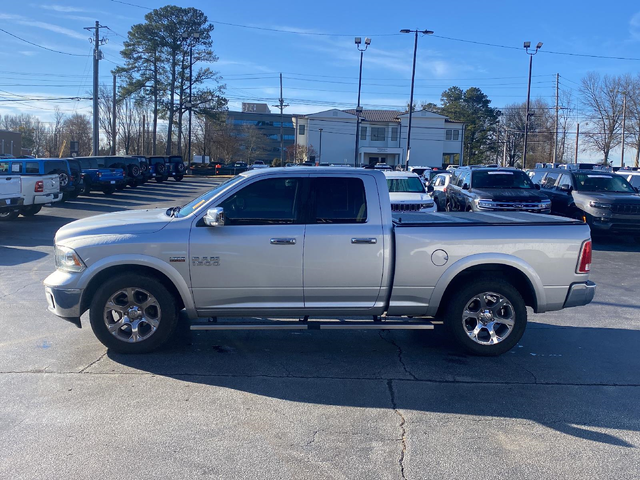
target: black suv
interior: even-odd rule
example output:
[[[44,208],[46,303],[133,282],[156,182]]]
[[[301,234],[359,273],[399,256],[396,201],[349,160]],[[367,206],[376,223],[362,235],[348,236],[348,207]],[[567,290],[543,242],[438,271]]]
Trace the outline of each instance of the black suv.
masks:
[[[184,177],[186,169],[182,156],[169,156],[166,164],[168,176],[173,177],[175,181],[181,181]]]
[[[83,190],[82,175],[82,167],[78,159],[72,158],[68,158],[67,160],[71,174],[68,185],[71,189],[67,192],[65,192],[65,199],[70,198],[74,199],[78,197]]]
[[[152,178],[152,174],[149,163],[146,157],[142,155],[131,155],[130,157],[138,160],[140,164],[140,167],[142,175],[142,184],[146,183]]]
[[[140,162],[137,158],[120,156],[110,156],[106,157],[97,157],[105,161],[103,166],[101,163],[100,167],[107,168],[119,168],[123,170],[125,175],[125,184],[116,186],[117,190],[123,190],[127,184],[128,185],[133,188],[134,188],[142,184],[144,179],[141,167]]]
[[[524,211],[538,213],[550,213],[551,202],[547,196],[540,191],[540,185],[534,185],[525,172],[511,168],[477,167],[459,167],[455,172],[446,193],[446,210],[451,211]]]
[[[582,220],[589,224],[593,233],[602,232],[640,234],[640,196],[637,189],[630,184],[623,176],[608,172],[593,170],[550,172],[546,174],[541,183],[542,190],[552,199],[552,213]]]
[[[162,156],[152,156],[148,158],[151,176],[155,179],[157,183],[161,183],[168,179],[167,164],[166,166],[167,161],[166,157]]]

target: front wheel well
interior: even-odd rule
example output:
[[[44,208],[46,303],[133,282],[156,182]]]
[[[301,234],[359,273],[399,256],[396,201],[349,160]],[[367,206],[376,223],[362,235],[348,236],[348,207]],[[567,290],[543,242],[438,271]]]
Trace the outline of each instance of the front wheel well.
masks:
[[[477,279],[479,275],[487,276],[490,279],[500,278],[505,280],[514,286],[522,296],[526,305],[531,307],[537,312],[537,299],[534,288],[530,281],[524,273],[515,267],[499,264],[483,264],[470,267],[457,274],[449,284],[446,289],[440,302],[436,316],[441,318],[444,313],[445,308],[453,294],[458,291],[469,281]]]
[[[128,265],[120,265],[107,268],[96,274],[91,280],[83,292],[81,301],[80,310],[81,314],[88,310],[94,295],[100,286],[110,278],[120,274],[137,274],[154,278],[161,282],[174,296],[178,309],[181,309],[185,307],[182,297],[174,284],[165,274],[158,270],[151,267],[140,265],[130,264]]]

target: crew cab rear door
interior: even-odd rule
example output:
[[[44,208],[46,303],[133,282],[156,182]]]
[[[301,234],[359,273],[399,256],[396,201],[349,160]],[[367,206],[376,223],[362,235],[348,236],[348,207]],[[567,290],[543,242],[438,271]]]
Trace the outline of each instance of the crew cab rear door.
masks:
[[[342,177],[333,175],[311,177],[311,200],[308,212],[304,251],[304,293],[306,310],[324,310],[367,309],[373,307],[380,293],[384,263],[382,220],[375,179],[368,175],[358,176],[346,175]]]

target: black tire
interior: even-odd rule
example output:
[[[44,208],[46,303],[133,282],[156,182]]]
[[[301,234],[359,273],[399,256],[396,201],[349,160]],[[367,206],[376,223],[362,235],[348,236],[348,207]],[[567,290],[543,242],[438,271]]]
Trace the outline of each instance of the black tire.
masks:
[[[123,191],[126,187],[126,185],[125,184],[121,184],[116,186],[116,190],[121,191]]]
[[[445,204],[445,211],[450,212],[454,211],[453,210],[451,204],[451,202],[447,200]]]
[[[86,179],[83,183],[83,185],[82,194],[87,196],[91,194],[91,182],[87,180]]]
[[[467,351],[472,354],[482,356],[495,356],[503,354],[513,348],[519,341],[524,333],[527,323],[527,312],[525,303],[519,291],[505,280],[499,278],[490,280],[473,280],[457,291],[448,299],[444,314],[444,320],[454,339]],[[484,332],[480,329],[481,334],[477,334],[478,341],[472,339],[469,334],[470,330],[475,331],[472,327],[481,325],[480,321],[472,317],[465,318],[464,312],[467,307],[473,305],[474,297],[481,297],[487,294],[487,299],[496,294],[507,300],[510,306],[505,306],[502,315],[513,317],[513,325],[510,332],[506,332],[507,326],[499,322],[496,331],[498,335],[504,335],[504,339],[494,344],[481,344],[479,341],[487,341],[488,329]],[[489,311],[491,305],[486,302],[487,308],[483,312]],[[474,311],[475,306],[468,309]]]
[[[103,193],[106,195],[111,195],[116,191],[116,187],[110,186],[109,187],[105,187],[103,190]]]
[[[185,171],[185,167],[184,163],[181,162],[176,164],[176,170],[181,174]]]
[[[69,193],[69,198],[74,199],[76,199],[80,194],[82,190],[75,190]]]
[[[90,321],[92,329],[99,341],[109,349],[118,353],[137,354],[150,352],[160,347],[169,340],[175,330],[178,320],[178,312],[175,298],[171,292],[159,281],[152,277],[135,274],[122,274],[112,278],[99,287],[93,297],[90,308]],[[138,342],[132,343],[122,340],[110,332],[106,324],[104,316],[104,310],[109,298],[120,290],[131,287],[141,289],[146,291],[156,298],[160,311],[160,320],[156,330],[147,338]],[[118,330],[119,334],[126,334],[126,331]]]
[[[174,178],[174,180],[178,182],[182,180],[183,180],[184,176],[182,175],[176,175]]]
[[[135,165],[131,165],[129,171],[131,177],[135,177],[134,178],[139,176],[141,171],[139,166]]]
[[[136,188],[138,186],[137,179],[136,181],[135,179],[128,183],[129,187],[134,188]]]
[[[42,208],[42,205],[29,205],[31,206],[22,207],[20,211],[20,215],[27,217],[33,216],[40,212]]]
[[[159,183],[163,183],[165,179],[163,178],[165,177],[156,177],[156,182]]]
[[[10,221],[16,219],[20,214],[20,210],[12,210],[8,211],[0,212],[0,221]]]
[[[468,212],[473,212],[473,208],[471,206],[467,206],[465,211]]]
[[[164,172],[165,172],[165,168],[164,164],[158,163],[160,164],[156,164],[156,174],[162,176],[163,176]]]

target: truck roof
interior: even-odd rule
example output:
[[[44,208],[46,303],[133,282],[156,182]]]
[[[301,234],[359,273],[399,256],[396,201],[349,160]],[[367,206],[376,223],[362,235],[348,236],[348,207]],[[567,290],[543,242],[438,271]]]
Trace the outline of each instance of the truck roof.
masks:
[[[349,168],[339,167],[325,167],[296,166],[292,167],[273,167],[248,171],[238,174],[245,177],[260,176],[266,176],[274,174],[280,174],[289,175],[293,173],[317,174],[318,175],[335,174],[336,176],[355,175],[369,175],[376,171],[375,175],[384,175],[382,170]]]

